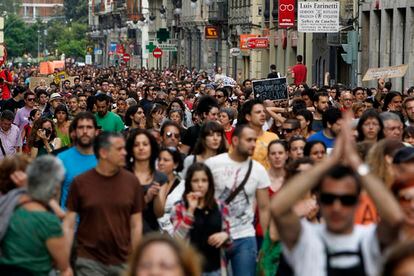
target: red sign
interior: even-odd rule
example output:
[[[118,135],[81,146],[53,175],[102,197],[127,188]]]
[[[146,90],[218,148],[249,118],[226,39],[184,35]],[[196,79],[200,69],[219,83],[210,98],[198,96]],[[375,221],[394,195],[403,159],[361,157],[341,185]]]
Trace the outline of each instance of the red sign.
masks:
[[[294,27],[295,23],[295,0],[279,0],[279,8],[278,27],[281,28],[287,28]]]
[[[163,54],[163,51],[158,47],[156,47],[152,53],[153,53],[154,58],[161,58]]]
[[[249,49],[265,49],[269,48],[269,38],[267,37],[256,37],[254,38],[249,38],[247,42],[247,45]]]
[[[254,38],[259,36],[255,34],[241,34],[240,37],[240,49],[243,50],[249,50],[248,44],[248,40],[251,38]]]
[[[206,26],[205,29],[205,39],[218,39],[219,37],[219,28],[216,26]]]
[[[122,58],[124,59],[122,60],[126,63],[129,62],[131,57],[130,56],[128,53],[125,53]]]

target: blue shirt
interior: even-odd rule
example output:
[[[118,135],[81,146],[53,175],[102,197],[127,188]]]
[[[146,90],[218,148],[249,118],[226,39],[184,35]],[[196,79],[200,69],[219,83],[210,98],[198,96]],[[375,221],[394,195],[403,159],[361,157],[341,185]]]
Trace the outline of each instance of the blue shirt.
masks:
[[[66,172],[64,181],[62,185],[61,192],[61,197],[60,204],[62,208],[66,209],[66,203],[70,188],[71,183],[72,183],[74,178],[79,175],[97,166],[97,160],[94,154],[85,155],[79,152],[76,147],[72,147],[67,150],[57,155],[57,156],[62,162],[65,168]]]
[[[335,139],[333,138],[328,138],[328,137],[324,135],[323,130],[317,132],[309,137],[307,140],[308,141],[320,141],[324,142],[327,148],[333,148],[334,146]]]

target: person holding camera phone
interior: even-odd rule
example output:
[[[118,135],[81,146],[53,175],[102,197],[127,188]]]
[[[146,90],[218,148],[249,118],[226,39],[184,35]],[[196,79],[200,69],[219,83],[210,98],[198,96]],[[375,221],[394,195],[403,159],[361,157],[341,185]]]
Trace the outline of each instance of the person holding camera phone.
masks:
[[[53,121],[49,119],[45,118],[40,118],[42,119],[37,120],[34,125],[30,135],[28,143],[31,150],[31,157],[35,158],[42,155],[49,154],[58,149],[61,148],[62,144],[61,140],[57,136]]]

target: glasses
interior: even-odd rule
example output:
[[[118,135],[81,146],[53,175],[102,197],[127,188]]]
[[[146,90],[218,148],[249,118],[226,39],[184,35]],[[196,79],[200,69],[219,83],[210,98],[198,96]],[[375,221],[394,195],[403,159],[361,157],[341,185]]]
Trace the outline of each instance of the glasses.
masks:
[[[180,134],[179,133],[167,132],[166,133],[167,138],[172,138],[173,136],[177,139],[181,138],[180,137]]]
[[[321,204],[326,205],[331,205],[337,200],[339,200],[342,206],[354,206],[358,201],[358,197],[355,195],[337,195],[329,193],[321,193],[319,199]]]
[[[27,101],[32,102],[30,101],[35,101],[35,98],[27,98]]]

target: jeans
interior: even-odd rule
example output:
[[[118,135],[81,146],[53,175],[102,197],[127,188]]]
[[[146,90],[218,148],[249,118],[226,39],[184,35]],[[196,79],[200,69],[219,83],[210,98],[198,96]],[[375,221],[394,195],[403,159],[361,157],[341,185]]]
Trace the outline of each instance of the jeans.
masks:
[[[232,275],[235,276],[254,276],[256,269],[257,247],[256,237],[247,237],[233,240],[231,247],[227,250],[226,254],[227,260],[231,263]]]
[[[204,272],[203,271],[202,276],[221,276],[221,271],[219,268],[219,270],[208,272]]]
[[[115,276],[122,275],[127,267],[126,264],[120,265],[106,265],[97,261],[89,259],[83,258],[77,258],[76,265],[76,275],[79,276]]]

